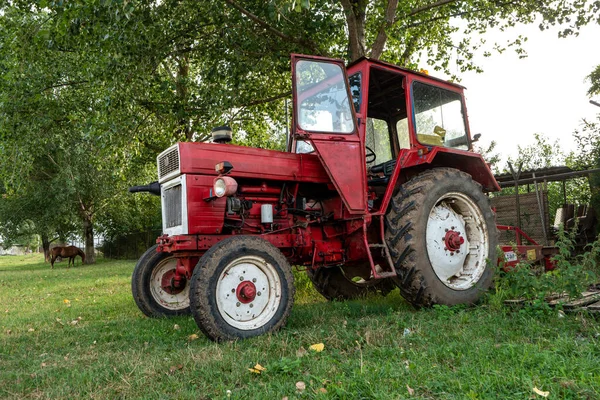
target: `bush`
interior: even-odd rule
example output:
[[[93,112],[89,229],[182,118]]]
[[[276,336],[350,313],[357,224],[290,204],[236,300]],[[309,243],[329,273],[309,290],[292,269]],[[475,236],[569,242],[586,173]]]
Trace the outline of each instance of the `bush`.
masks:
[[[543,268],[525,262],[517,264],[515,268],[507,272],[503,270],[503,263],[499,264],[495,287],[490,296],[489,301],[491,305],[498,307],[507,299],[519,299],[524,300],[526,308],[538,309],[550,309],[546,301],[566,294],[571,300],[577,298],[593,284],[597,282],[599,276],[600,244],[600,237],[593,243],[587,246],[585,253],[578,255],[574,254],[575,237],[573,233],[568,233],[561,229],[558,234],[557,247],[559,252],[552,258],[557,267],[554,271],[544,272]]]

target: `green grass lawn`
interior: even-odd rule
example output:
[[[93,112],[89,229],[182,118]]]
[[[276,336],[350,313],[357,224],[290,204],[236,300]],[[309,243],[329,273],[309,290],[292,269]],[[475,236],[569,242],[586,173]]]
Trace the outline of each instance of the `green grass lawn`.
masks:
[[[597,319],[583,314],[560,317],[554,312],[539,314],[483,304],[473,308],[439,308],[417,311],[405,303],[396,291],[385,298],[373,298],[361,301],[328,303],[320,298],[303,274],[297,273],[297,300],[286,328],[278,333],[239,342],[216,344],[203,337],[191,317],[157,320],[146,318],[136,307],[130,294],[130,278],[135,262],[101,260],[96,264],[66,269],[66,262],[57,263],[54,270],[38,256],[0,256],[0,399],[51,398],[235,399],[328,398],[353,399],[365,398],[490,399],[544,399],[532,389],[550,392],[548,398],[600,399],[600,328]],[[267,369],[260,375],[249,371],[257,362]],[[308,351],[309,345],[324,342],[323,352]],[[306,390],[298,391],[295,384],[305,382]]]

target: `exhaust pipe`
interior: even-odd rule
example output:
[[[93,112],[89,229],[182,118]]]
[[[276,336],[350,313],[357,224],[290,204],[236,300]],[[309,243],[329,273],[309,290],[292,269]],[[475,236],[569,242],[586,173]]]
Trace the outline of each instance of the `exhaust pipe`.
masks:
[[[147,185],[135,186],[130,187],[128,190],[130,193],[143,192],[147,192],[154,195],[160,196],[161,192],[161,188],[159,183],[157,182],[159,181],[154,181]]]

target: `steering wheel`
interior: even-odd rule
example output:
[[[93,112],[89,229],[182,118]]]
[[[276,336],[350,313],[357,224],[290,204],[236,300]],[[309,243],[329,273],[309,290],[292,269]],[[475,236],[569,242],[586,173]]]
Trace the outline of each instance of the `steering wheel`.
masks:
[[[366,146],[366,162],[367,164],[375,162],[376,158],[376,154],[370,147]]]

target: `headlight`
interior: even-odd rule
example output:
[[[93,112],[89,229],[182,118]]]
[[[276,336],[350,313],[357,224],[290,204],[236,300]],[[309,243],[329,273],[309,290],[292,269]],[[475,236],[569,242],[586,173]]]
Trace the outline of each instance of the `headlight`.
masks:
[[[213,187],[213,191],[215,196],[217,197],[230,196],[236,193],[238,185],[234,179],[230,177],[219,177],[214,180]]]

